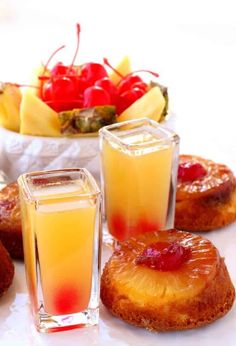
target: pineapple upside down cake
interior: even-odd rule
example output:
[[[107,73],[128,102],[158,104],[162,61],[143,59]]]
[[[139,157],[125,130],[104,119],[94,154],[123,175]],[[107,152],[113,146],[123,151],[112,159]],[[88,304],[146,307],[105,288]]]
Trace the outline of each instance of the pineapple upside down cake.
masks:
[[[179,161],[178,178],[176,198],[175,223],[175,227],[182,230],[195,231],[208,231],[226,226],[236,220],[236,179],[232,171],[226,165],[217,163],[197,156],[187,155],[180,155]]]
[[[210,323],[226,314],[232,306],[235,296],[235,291],[228,273],[224,260],[210,241],[198,235],[194,235],[186,232],[173,229],[169,230],[145,233],[122,242],[105,265],[101,280],[101,299],[104,305],[109,309],[112,314],[133,325],[145,328],[154,331],[170,331],[196,328]]]

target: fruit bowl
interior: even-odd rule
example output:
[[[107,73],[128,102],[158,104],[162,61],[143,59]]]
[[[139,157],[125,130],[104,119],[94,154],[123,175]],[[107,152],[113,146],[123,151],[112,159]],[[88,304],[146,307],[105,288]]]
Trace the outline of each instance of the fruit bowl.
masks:
[[[98,132],[101,127],[126,120],[148,117],[159,122],[165,118],[168,108],[168,89],[157,81],[159,73],[145,69],[132,71],[129,57],[125,56],[115,69],[107,58],[103,58],[103,62],[76,62],[79,46],[81,29],[79,24],[76,25],[77,41],[76,47],[72,62],[66,64],[61,61],[53,62],[55,57],[66,45],[61,46],[54,51],[45,63],[41,63],[33,72],[31,79],[28,84],[20,84],[13,82],[0,82],[0,125],[8,129],[24,135],[51,137],[73,136],[78,134]],[[148,79],[144,79],[139,74],[143,74]]]
[[[78,167],[86,167],[97,177],[99,172],[98,153],[98,130],[102,127],[117,122],[146,117],[162,123],[168,122],[168,89],[157,81],[158,73],[148,70],[132,70],[129,58],[125,56],[115,69],[105,57],[102,63],[93,62],[81,63],[75,62],[79,47],[80,25],[77,23],[77,42],[75,54],[70,64],[65,64],[59,61],[51,65],[54,58],[65,46],[60,47],[54,51],[45,64],[41,64],[34,72],[30,84],[22,85],[16,83],[0,82],[0,143],[1,156],[0,161],[0,167],[11,180],[15,180],[21,173],[36,170]],[[146,79],[141,78],[140,73],[145,75]]]

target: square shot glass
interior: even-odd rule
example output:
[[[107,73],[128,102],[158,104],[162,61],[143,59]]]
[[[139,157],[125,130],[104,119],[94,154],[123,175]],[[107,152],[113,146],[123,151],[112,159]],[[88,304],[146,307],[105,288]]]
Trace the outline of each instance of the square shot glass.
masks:
[[[105,210],[105,217],[107,221],[108,234],[104,234],[104,242],[108,244],[113,244],[144,232],[173,228],[174,224],[175,201],[178,161],[179,143],[179,139],[178,135],[150,119],[144,118],[142,119],[127,121],[103,127],[99,132],[100,140],[101,163],[102,169],[102,179],[101,183],[104,194]]]
[[[53,332],[86,326],[97,325],[99,316],[99,281],[101,238],[101,196],[100,191],[93,177],[85,168],[46,171],[29,173],[21,175],[18,180],[22,217],[25,268],[32,313],[36,327],[41,332]]]

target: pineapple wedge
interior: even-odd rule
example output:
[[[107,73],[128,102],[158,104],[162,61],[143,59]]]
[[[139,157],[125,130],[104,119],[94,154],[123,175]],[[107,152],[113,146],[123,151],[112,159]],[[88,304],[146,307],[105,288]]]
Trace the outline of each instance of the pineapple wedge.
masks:
[[[0,83],[0,125],[12,131],[19,132],[20,126],[20,106],[22,95],[19,87],[13,84],[9,83]]]
[[[120,72],[121,75],[124,76],[125,76],[131,72],[131,65],[130,60],[128,56],[124,56],[123,58],[118,64],[115,69]],[[113,71],[112,71],[109,76],[110,80],[116,85],[120,82],[121,78],[120,76]]]
[[[31,78],[30,77],[30,82],[29,84],[33,87],[29,87],[27,90],[27,92],[29,92],[39,97],[40,95],[40,85],[41,83],[38,77],[42,75],[44,72],[44,74],[45,76],[49,75],[49,71],[48,73],[47,70],[45,74],[44,71],[45,69],[44,65],[40,64],[42,65],[40,65],[32,71]]]
[[[20,132],[21,134],[55,137],[61,136],[60,127],[60,123],[58,113],[51,109],[49,106],[36,96],[30,92],[26,91],[23,95],[21,104],[20,109],[20,119],[21,117]]]
[[[158,121],[160,120],[162,115],[165,108],[166,102],[161,90],[158,86],[152,88],[145,94],[126,109],[117,117],[117,121],[120,122],[124,121],[129,120],[137,119],[145,117]]]

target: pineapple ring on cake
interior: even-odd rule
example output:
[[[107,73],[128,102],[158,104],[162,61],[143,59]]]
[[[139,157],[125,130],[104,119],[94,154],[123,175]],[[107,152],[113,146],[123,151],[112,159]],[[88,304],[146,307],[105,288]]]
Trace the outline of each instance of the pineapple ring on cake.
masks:
[[[231,223],[236,220],[236,180],[232,171],[225,165],[214,162],[197,156],[187,155],[180,155],[176,199],[175,223],[175,227],[179,229],[193,231],[207,231],[220,228]]]
[[[15,181],[3,188],[0,192],[0,239],[5,247],[8,251],[12,258],[23,259],[23,243],[22,239],[21,218],[20,211],[19,192],[18,185]]]
[[[166,230],[146,233],[123,242],[113,254],[105,266],[101,279],[101,299],[104,305],[116,316],[133,325],[156,331],[178,330],[195,328],[208,324],[226,314],[232,306],[235,296],[235,291],[230,279],[224,260],[210,241],[200,236],[177,230]]]

